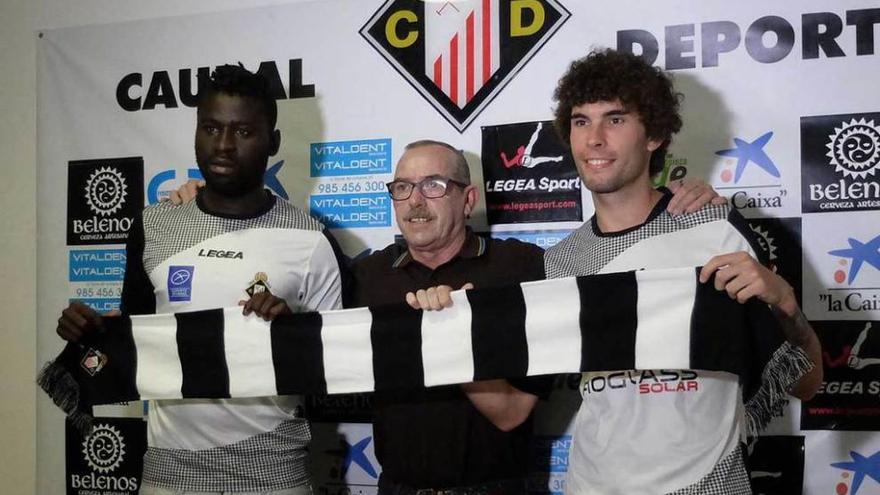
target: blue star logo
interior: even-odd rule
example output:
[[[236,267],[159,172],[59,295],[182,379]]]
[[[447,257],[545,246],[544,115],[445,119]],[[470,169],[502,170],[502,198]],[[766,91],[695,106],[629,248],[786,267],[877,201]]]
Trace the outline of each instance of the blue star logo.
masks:
[[[779,178],[781,173],[763,149],[772,137],[774,133],[771,131],[764,134],[751,142],[746,141],[738,138],[734,138],[735,148],[716,151],[716,155],[735,158],[737,159],[734,182],[738,183],[746,167],[750,162],[754,163],[766,172],[774,177]]]
[[[852,450],[849,455],[853,461],[834,463],[830,466],[840,469],[853,472],[853,478],[851,488],[851,495],[857,495],[859,489],[865,477],[868,476],[880,484],[880,450],[869,457],[864,456]]]
[[[341,440],[342,448],[327,452],[336,456],[343,458],[340,470],[340,478],[344,477],[353,463],[360,467],[361,469],[374,479],[378,479],[378,474],[366,454],[366,448],[370,443],[373,437],[367,437],[353,445],[349,445],[345,440]]]
[[[878,270],[880,270],[880,235],[865,244],[855,238],[848,238],[849,248],[832,250],[829,254],[840,257],[849,258],[852,260],[848,276],[848,282],[850,285],[857,275],[863,263],[866,262]]]
[[[289,200],[289,196],[277,176],[277,174],[285,162],[282,160],[268,168],[264,174],[264,185],[268,188],[275,194],[285,200]]]

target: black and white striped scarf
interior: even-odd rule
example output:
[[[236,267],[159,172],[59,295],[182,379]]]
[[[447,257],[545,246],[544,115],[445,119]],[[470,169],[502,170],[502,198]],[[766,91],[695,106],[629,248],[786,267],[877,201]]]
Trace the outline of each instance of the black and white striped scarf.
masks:
[[[454,384],[481,380],[576,372],[639,369],[693,369],[730,372],[746,377],[756,355],[770,356],[783,339],[778,327],[757,329],[749,312],[770,310],[757,301],[742,306],[709,283],[699,284],[697,268],[607,274],[534,282],[453,293],[453,308],[425,313],[403,304],[282,316],[269,323],[255,316],[243,317],[240,307],[171,314],[104,318],[107,330],[76,344],[71,344],[40,373],[39,383],[63,409],[85,428],[88,418],[80,413],[93,405],[148,399],[225,398],[303,394],[332,394]]]

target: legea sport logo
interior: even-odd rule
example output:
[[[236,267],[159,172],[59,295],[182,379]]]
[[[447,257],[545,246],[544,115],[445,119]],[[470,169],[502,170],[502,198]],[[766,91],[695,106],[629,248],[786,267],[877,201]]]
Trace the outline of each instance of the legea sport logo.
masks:
[[[440,2],[427,2],[420,0],[387,0],[360,31],[363,37],[426,99],[460,132],[464,131],[476,117],[540,48],[570,18],[570,13],[556,0],[464,0]]]
[[[812,212],[868,210],[880,210],[880,120],[880,113],[866,113],[825,116],[803,117],[801,121],[802,191],[802,212]]]

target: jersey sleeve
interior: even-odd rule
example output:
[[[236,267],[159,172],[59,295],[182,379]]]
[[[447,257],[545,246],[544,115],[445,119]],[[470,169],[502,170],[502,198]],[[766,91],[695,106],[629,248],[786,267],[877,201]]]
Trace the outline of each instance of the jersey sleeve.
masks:
[[[145,241],[143,222],[143,218],[139,215],[132,224],[126,246],[126,265],[122,289],[120,309],[122,313],[127,315],[154,314],[156,310],[154,287],[145,270],[143,263],[143,257]]]
[[[317,241],[310,259],[309,268],[304,280],[300,300],[306,310],[316,311],[336,309],[341,309],[344,303],[350,302],[351,284],[350,272],[344,257],[335,240],[325,229]]]

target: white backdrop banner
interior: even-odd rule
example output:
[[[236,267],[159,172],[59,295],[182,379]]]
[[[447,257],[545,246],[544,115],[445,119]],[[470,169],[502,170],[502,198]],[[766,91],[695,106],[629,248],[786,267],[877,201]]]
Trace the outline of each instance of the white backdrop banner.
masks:
[[[59,310],[76,298],[104,311],[118,306],[125,261],[124,242],[134,214],[198,173],[193,154],[197,77],[222,64],[239,62],[270,77],[278,100],[282,150],[270,160],[265,183],[277,195],[290,200],[331,227],[349,257],[358,257],[392,243],[397,232],[385,186],[406,143],[425,138],[445,140],[466,152],[474,180],[491,194],[489,204],[482,200],[471,222],[476,230],[551,246],[593,213],[589,197],[572,178],[571,161],[551,130],[554,85],[572,59],[584,56],[592,46],[629,50],[674,73],[683,102],[684,128],[673,144],[660,183],[688,175],[702,177],[731,199],[747,218],[779,272],[793,284],[825,347],[826,383],[812,404],[794,403],[752,449],[756,493],[863,495],[880,493],[880,331],[880,53],[880,5],[871,0],[806,0],[795,2],[663,0],[602,2],[581,0],[325,0],[233,12],[47,31],[40,34],[38,55],[39,311],[38,351],[41,362],[55,355],[62,345],[53,332]],[[313,467],[318,493],[373,493],[380,468],[374,456],[367,397],[330,397],[311,400],[316,426]],[[132,453],[120,447],[101,463],[87,443],[69,448],[66,473],[63,417],[44,397],[38,405],[39,478],[50,493],[133,493]],[[570,441],[568,426],[578,399],[576,378],[560,377],[551,401],[538,411],[533,490],[563,493]],[[104,442],[118,447],[138,430],[107,427]],[[99,410],[106,416],[142,416],[141,404]]]

